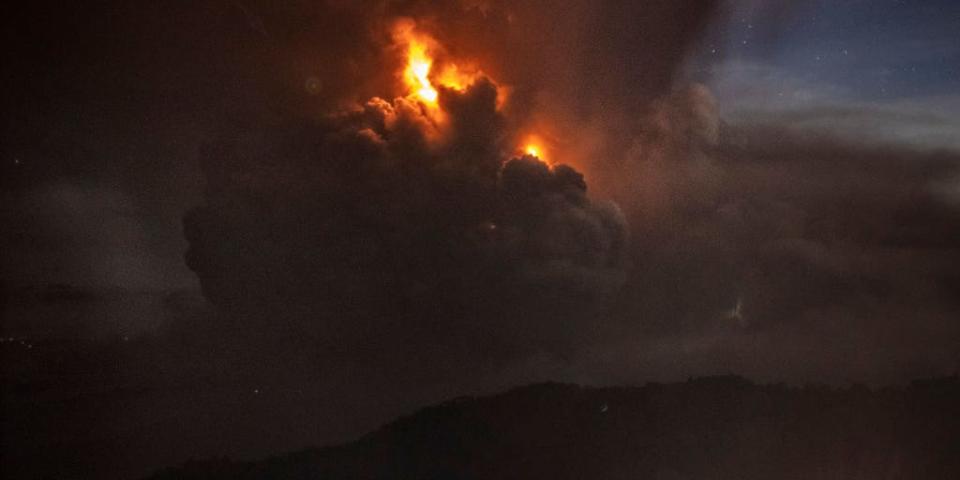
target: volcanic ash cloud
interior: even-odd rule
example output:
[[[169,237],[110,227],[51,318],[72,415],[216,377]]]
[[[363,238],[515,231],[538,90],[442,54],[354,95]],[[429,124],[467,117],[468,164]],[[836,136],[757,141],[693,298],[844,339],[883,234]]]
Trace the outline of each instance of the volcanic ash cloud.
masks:
[[[298,332],[344,332],[338,325],[349,324],[351,333],[362,336],[365,329],[390,329],[396,322],[426,324],[439,336],[467,325],[486,336],[550,343],[545,326],[580,322],[623,282],[622,259],[627,226],[617,207],[589,199],[583,175],[567,165],[552,165],[530,154],[521,154],[499,108],[498,85],[479,73],[468,86],[436,84],[436,97],[412,94],[389,101],[375,97],[359,107],[309,120],[289,120],[232,136],[209,149],[202,164],[208,189],[205,202],[185,216],[185,233],[191,245],[186,257],[209,299],[226,310],[283,319]]]

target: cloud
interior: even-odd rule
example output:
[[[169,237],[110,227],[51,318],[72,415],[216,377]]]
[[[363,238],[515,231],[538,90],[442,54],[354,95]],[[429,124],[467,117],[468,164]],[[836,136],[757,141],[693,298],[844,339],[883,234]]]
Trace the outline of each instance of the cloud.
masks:
[[[960,144],[957,140],[960,124],[952,113],[960,104],[960,98],[954,95],[927,95],[917,94],[868,99],[861,98],[861,94],[847,87],[821,79],[811,72],[805,76],[791,69],[760,62],[729,60],[714,66],[710,86],[720,100],[724,119],[730,123],[748,126],[777,125],[800,134],[804,133],[825,134],[842,137],[851,142],[910,146],[923,149],[945,149],[960,150]]]
[[[775,124],[801,133],[805,132],[842,136],[854,142],[867,142],[892,146],[905,145],[925,150],[942,149],[960,151],[957,133],[960,132],[960,123],[946,111],[959,103],[960,99],[952,97],[934,97],[882,103],[869,103],[842,101],[830,103],[812,103],[804,107],[780,110],[741,110],[729,116],[732,122],[752,125]]]
[[[960,211],[946,192],[945,179],[956,179],[960,156],[948,150],[919,148],[903,143],[865,143],[840,131],[836,136],[776,124],[730,124],[721,122],[712,96],[704,88],[682,89],[662,101],[644,121],[617,178],[622,179],[617,196],[631,224],[630,252],[635,261],[615,311],[621,322],[609,350],[625,349],[653,363],[652,352],[670,350],[675,362],[691,362],[677,372],[687,369],[746,371],[767,378],[830,378],[843,381],[846,374],[885,382],[924,370],[948,374],[960,358],[948,354],[959,333],[955,324],[946,320],[958,309],[955,266],[960,258]],[[800,351],[818,357],[816,372],[804,368]],[[740,318],[731,322],[728,312],[740,303]],[[936,352],[936,360],[921,361],[924,352]]]
[[[14,285],[39,285],[62,282],[103,288],[124,287],[132,290],[156,288],[169,283],[177,276],[177,267],[166,267],[154,251],[151,238],[153,226],[143,220],[143,212],[131,197],[106,185],[74,180],[47,183],[36,187],[9,201],[3,215],[10,229],[3,234],[3,243],[7,246],[1,256],[7,281]]]

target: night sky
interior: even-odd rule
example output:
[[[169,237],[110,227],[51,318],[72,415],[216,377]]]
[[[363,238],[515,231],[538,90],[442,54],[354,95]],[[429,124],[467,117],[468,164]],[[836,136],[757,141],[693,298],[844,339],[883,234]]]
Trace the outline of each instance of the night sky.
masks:
[[[549,2],[545,1],[206,1],[39,3],[20,3],[4,15],[0,176],[0,287],[2,291],[3,382],[19,387],[4,396],[4,439],[21,446],[5,458],[26,478],[44,470],[41,452],[54,450],[53,470],[83,465],[83,476],[139,475],[195,457],[251,458],[348,439],[430,402],[544,380],[607,386],[730,373],[770,382],[885,385],[958,372],[960,359],[960,3],[950,0]],[[408,25],[437,42],[435,70],[452,63],[475,74],[464,88],[440,87],[436,106],[417,99],[403,80],[406,47],[396,25]],[[121,448],[121,459],[93,461],[102,451]],[[530,141],[539,155],[523,154]]]
[[[803,1],[781,8],[762,6],[763,2],[746,2],[732,9],[718,36],[700,51],[700,70],[707,75],[725,113],[733,119],[747,121],[763,118],[807,128],[837,129],[854,136],[873,136],[871,140],[896,140],[926,147],[956,147],[956,96],[960,86],[959,47],[954,34],[960,14],[960,7],[953,2],[866,1],[832,2]]]

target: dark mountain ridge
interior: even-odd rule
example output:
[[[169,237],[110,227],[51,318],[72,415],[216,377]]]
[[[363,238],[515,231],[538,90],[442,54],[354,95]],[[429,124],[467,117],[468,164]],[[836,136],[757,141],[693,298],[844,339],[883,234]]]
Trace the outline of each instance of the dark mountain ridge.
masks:
[[[550,383],[518,388],[493,397],[456,399],[400,419],[349,444],[300,452],[254,462],[219,460],[196,461],[157,473],[152,479],[508,479],[608,479],[631,478],[676,479],[951,479],[960,478],[960,384],[957,376],[913,382],[910,386],[873,390],[859,385],[840,389],[817,386],[792,388],[781,385],[756,385],[737,376],[696,378],[683,383],[650,384],[640,387],[592,388]]]

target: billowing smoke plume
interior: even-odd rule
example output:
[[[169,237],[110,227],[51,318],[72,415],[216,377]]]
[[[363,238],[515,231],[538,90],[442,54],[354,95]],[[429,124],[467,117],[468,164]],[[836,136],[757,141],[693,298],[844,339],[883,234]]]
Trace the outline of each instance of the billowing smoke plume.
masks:
[[[808,379],[843,371],[896,379],[908,363],[930,371],[957,362],[946,341],[957,328],[945,320],[955,310],[957,211],[943,191],[956,175],[954,154],[858,145],[857,140],[816,137],[773,127],[763,130],[725,125],[706,87],[681,87],[675,80],[686,53],[715,9],[714,2],[529,2],[385,2],[324,4],[304,21],[255,3],[246,4],[248,42],[242,72],[222,137],[204,153],[207,200],[188,216],[189,260],[212,301],[242,316],[241,328],[303,332],[315,343],[438,345],[452,350],[477,343],[492,358],[504,359],[503,349],[550,349],[577,365],[613,358],[604,368],[583,367],[587,379],[603,378],[606,370],[623,382],[658,371],[680,375],[726,371],[773,376],[778,368],[804,373],[810,364],[803,352],[817,352],[822,364]],[[442,55],[488,74],[467,90],[439,88],[441,119],[411,98],[403,82],[403,46],[396,45],[391,26],[401,17],[411,18],[443,46]],[[577,167],[552,166],[517,153],[530,133],[542,140],[546,160]],[[893,339],[914,345],[895,356]],[[858,332],[847,342],[838,341],[835,332]],[[932,361],[917,358],[933,343]]]
[[[438,105],[449,117],[438,124],[424,105],[402,97],[390,102],[374,98],[358,109],[326,116],[316,121],[277,125],[276,132],[259,132],[260,140],[226,142],[206,154],[204,169],[208,185],[206,204],[186,217],[186,234],[191,244],[187,259],[211,301],[229,309],[293,321],[299,334],[326,334],[347,323],[375,329],[418,328],[417,322],[427,322],[436,330],[474,328],[482,332],[521,323],[517,330],[545,330],[538,322],[564,322],[588,312],[623,281],[622,262],[625,224],[616,207],[591,201],[583,176],[570,166],[547,164],[533,156],[508,157],[512,140],[497,109],[497,90],[493,83],[482,78],[464,92],[442,89]]]
[[[224,124],[222,138],[204,151],[205,203],[186,215],[187,263],[196,272],[210,301],[245,318],[246,327],[263,321],[272,328],[342,343],[377,335],[416,338],[416,343],[449,342],[454,335],[490,344],[480,348],[562,349],[591,335],[610,298],[625,281],[626,221],[614,204],[587,195],[587,180],[564,161],[589,169],[604,162],[594,149],[579,147],[591,137],[577,132],[581,124],[612,125],[668,90],[687,49],[712,12],[714,2],[653,2],[598,5],[593,2],[515,2],[330,2],[303,14],[314,28],[302,28],[285,12],[248,2],[242,10],[254,46],[243,60],[257,67],[238,74],[245,93],[226,108],[234,120]],[[399,18],[410,18],[444,47],[438,53],[484,73],[467,89],[439,88],[438,112],[409,96],[402,80],[404,46],[396,43],[395,26]],[[542,135],[550,162],[518,153],[524,138],[534,132]]]

